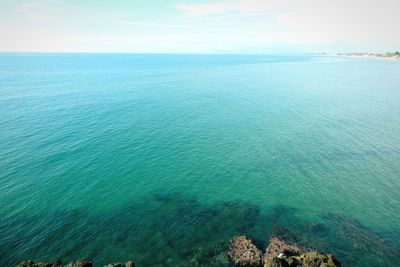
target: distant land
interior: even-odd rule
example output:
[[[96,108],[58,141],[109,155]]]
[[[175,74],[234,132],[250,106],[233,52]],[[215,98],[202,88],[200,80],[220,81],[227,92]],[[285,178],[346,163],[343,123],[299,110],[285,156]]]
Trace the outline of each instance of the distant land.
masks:
[[[396,51],[396,52],[376,53],[320,53],[320,55],[331,56],[339,56],[348,57],[367,58],[374,58],[385,59],[396,60],[400,60],[400,52]]]

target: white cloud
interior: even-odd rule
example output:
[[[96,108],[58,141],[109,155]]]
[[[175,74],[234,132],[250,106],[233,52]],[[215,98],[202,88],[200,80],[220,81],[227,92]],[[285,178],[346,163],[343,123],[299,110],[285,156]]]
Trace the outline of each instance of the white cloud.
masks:
[[[263,16],[272,16],[278,31],[272,31],[266,27],[265,31],[258,33],[275,42],[290,43],[333,43],[337,42],[358,43],[368,42],[396,44],[400,46],[400,36],[397,32],[400,27],[400,0],[395,0],[239,0],[209,3],[181,4],[176,6],[186,16],[194,18],[219,16],[258,15],[259,21],[247,26],[255,26],[264,23]]]
[[[381,51],[397,49],[400,45],[400,36],[397,32],[400,27],[400,0],[225,0],[193,3],[188,1],[177,5],[165,5],[161,10],[150,1],[143,3],[132,1],[123,8],[117,5],[111,8],[106,4],[85,2],[79,3],[66,0],[22,0],[20,1],[6,1],[0,4],[0,51],[30,50],[45,51],[61,50],[70,51],[146,51],[160,52],[171,51],[179,52],[232,51],[254,50],[261,51],[269,47],[307,46],[309,51],[315,46],[315,53],[322,47],[331,47],[330,51],[347,46],[354,50],[362,51],[367,47],[378,47]],[[182,16],[175,15],[178,10]]]
[[[140,26],[157,27],[176,28],[192,28],[194,27],[190,25],[180,24],[162,23],[153,23],[143,22],[133,21],[115,20],[108,20],[104,21],[107,22],[117,24],[127,25]]]
[[[271,11],[271,10],[275,11],[285,7],[284,1],[268,0],[242,0],[234,2],[221,2],[207,3],[185,4],[179,4],[175,7],[184,12],[188,16],[194,17],[221,14],[231,12],[235,12],[241,14],[259,14],[263,12]]]

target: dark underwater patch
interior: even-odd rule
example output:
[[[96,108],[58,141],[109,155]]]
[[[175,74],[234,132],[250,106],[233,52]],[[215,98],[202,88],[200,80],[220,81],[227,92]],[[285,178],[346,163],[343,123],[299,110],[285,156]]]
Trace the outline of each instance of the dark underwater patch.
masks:
[[[11,266],[20,261],[30,259],[36,261],[52,261],[59,259],[66,262],[82,258],[90,258],[99,266],[111,262],[133,259],[141,266],[231,266],[226,253],[229,240],[234,236],[244,234],[252,238],[258,247],[264,250],[269,237],[273,236],[298,243],[303,246],[334,254],[345,266],[389,266],[395,263],[399,255],[398,249],[388,243],[375,232],[354,219],[341,215],[330,213],[324,214],[319,221],[310,222],[301,218],[297,209],[283,205],[272,205],[264,212],[257,206],[243,201],[228,201],[205,204],[193,197],[176,194],[158,194],[140,202],[130,203],[119,208],[102,213],[89,214],[80,210],[61,210],[30,217],[15,216],[0,220],[0,266]]]
[[[178,197],[178,194],[174,192],[156,192],[152,194],[153,199],[156,201],[165,202],[173,200],[173,199]]]
[[[358,255],[357,260],[360,266],[366,265],[373,266],[381,266],[379,265],[389,266],[395,263],[400,256],[400,252],[397,247],[392,246],[374,230],[364,225],[356,219],[341,214],[333,213],[329,213],[323,217],[330,223],[331,234],[335,236],[333,239],[333,244],[336,248],[332,248],[333,251],[337,250],[341,250],[348,259],[354,259],[354,255]]]
[[[22,260],[31,259],[37,261],[51,261],[57,259],[67,262],[79,258],[90,258],[100,266],[109,262],[122,261],[133,259],[142,266],[176,266],[182,264],[197,266],[203,261],[210,264],[225,266],[229,265],[225,254],[227,241],[234,235],[245,234],[256,236],[261,240],[264,234],[262,227],[263,221],[260,216],[260,209],[256,206],[243,202],[223,202],[207,205],[202,204],[194,198],[168,194],[158,194],[152,197],[153,201],[137,203],[131,203],[120,208],[105,213],[89,214],[79,210],[50,212],[46,214],[26,218],[20,217],[1,222],[2,229],[7,229],[7,233],[2,230],[0,239],[9,241],[1,243],[0,266],[10,266]]]

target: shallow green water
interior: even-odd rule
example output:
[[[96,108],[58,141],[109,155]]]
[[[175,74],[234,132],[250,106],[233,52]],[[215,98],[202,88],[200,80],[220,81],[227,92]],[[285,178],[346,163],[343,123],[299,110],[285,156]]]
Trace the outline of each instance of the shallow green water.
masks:
[[[345,266],[385,266],[395,263],[400,251],[400,63],[390,61],[301,56],[228,56],[88,54],[0,54],[0,266],[9,266],[26,259],[46,261],[58,259],[65,261],[85,257],[93,259],[97,264],[133,259],[141,266],[186,265],[194,258],[200,262],[213,257],[221,244],[236,234],[248,234],[263,248],[274,228],[284,227],[290,229],[302,244],[335,254]]]

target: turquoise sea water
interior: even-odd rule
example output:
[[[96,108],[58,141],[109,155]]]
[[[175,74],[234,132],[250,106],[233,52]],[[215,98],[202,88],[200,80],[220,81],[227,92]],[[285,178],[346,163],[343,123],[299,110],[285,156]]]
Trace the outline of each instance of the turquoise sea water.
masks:
[[[140,55],[124,54],[0,54],[0,266],[9,266],[26,259],[42,261],[90,258],[98,264],[134,259],[139,266],[187,266],[195,261],[205,265],[216,265],[218,247],[235,234],[250,235],[264,249],[270,233],[282,227],[289,229],[301,244],[334,254],[346,266],[386,266],[396,263],[400,253],[400,62],[379,60],[322,57],[306,55],[295,56]]]

